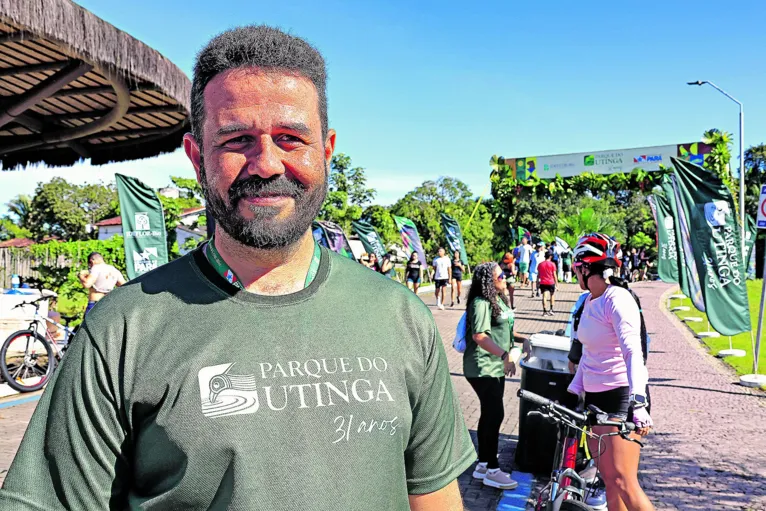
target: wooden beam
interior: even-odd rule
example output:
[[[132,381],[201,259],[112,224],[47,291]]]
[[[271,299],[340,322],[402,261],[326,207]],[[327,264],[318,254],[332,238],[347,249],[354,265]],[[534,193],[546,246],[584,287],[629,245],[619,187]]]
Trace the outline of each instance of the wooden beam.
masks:
[[[115,94],[114,89],[110,86],[94,86],[92,87],[83,87],[63,89],[58,91],[51,96],[52,98],[78,96],[96,94]],[[151,91],[155,91],[159,90],[157,86],[151,85],[139,85],[130,87],[130,92]]]
[[[0,44],[3,44],[11,42],[16,42],[39,39],[36,35],[32,33],[23,31],[18,31],[13,33],[7,33],[0,35]]]
[[[61,89],[73,81],[76,80],[94,68],[90,65],[78,60],[74,60],[64,68],[53,75],[40,82],[20,95],[14,96],[3,106],[0,112],[0,128],[39,102],[47,98],[56,91]]]
[[[94,135],[107,129],[119,122],[128,110],[130,105],[130,92],[124,78],[119,74],[107,68],[96,67],[95,71],[103,75],[110,83],[116,95],[116,102],[108,114],[83,125],[75,127],[68,127],[56,131],[44,132],[39,134],[4,138],[10,139],[7,144],[0,145],[0,155],[5,155],[14,152],[19,152],[38,147],[85,138],[94,138]]]
[[[148,136],[169,134],[175,132],[178,128],[177,124],[176,126],[159,128],[145,128],[121,130],[103,131],[94,134],[87,137],[90,140],[111,137]]]
[[[36,116],[30,115],[29,113],[25,113],[18,116],[14,119],[15,122],[31,130],[41,133],[50,128],[53,123],[49,123]],[[70,141],[65,143],[73,150],[83,158],[90,158],[91,156],[90,151],[77,141]]]
[[[131,107],[125,115],[165,113],[180,113],[186,115],[186,113],[180,105],[154,105],[153,106],[137,107]],[[46,115],[45,118],[54,121],[59,121],[75,119],[92,118],[98,118],[109,113],[110,109],[100,109],[102,110],[80,111],[61,114],[56,114]]]
[[[59,70],[67,66],[72,61],[66,60],[68,61],[57,61],[11,67],[0,68],[0,77],[10,76],[54,70]]]

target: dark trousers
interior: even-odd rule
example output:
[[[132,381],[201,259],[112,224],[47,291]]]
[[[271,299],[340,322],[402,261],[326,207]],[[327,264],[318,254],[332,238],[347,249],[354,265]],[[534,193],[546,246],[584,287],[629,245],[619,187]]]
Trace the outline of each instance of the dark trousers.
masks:
[[[480,402],[480,417],[477,431],[479,454],[479,462],[487,463],[489,469],[499,468],[498,457],[498,450],[499,434],[504,415],[504,403],[503,399],[504,389],[504,378],[494,377],[466,378],[477,394]]]

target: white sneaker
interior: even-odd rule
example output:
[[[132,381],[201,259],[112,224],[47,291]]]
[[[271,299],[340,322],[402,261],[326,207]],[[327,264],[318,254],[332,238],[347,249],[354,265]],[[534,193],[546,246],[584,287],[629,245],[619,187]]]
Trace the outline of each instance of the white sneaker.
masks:
[[[482,480],[486,477],[487,471],[487,464],[485,463],[478,463],[476,466],[474,471],[472,475],[474,479]]]
[[[488,470],[483,480],[483,485],[504,490],[510,490],[514,489],[518,486],[518,482],[514,481],[509,474],[498,469],[494,470]]]
[[[441,310],[445,310],[445,306],[443,304],[439,304],[438,307]]]

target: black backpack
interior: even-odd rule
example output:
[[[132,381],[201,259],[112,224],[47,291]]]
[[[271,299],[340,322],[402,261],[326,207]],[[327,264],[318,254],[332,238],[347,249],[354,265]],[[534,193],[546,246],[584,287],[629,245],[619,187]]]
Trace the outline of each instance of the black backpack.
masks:
[[[575,364],[579,364],[582,354],[582,345],[576,337],[576,333],[579,326],[580,319],[584,309],[585,301],[583,301],[579,308],[574,312],[573,317],[572,329],[573,335],[573,340],[568,357],[569,360]],[[639,308],[641,324],[641,345],[644,363],[646,363],[648,354],[648,336],[644,317],[639,297],[622,281],[620,286],[628,290],[636,302]]]

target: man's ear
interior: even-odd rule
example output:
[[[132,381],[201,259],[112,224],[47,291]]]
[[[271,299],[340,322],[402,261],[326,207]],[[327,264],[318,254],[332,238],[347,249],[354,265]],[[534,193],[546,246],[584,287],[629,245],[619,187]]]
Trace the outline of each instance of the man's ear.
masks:
[[[185,152],[194,167],[198,183],[203,184],[200,170],[202,165],[201,159],[202,151],[197,141],[191,133],[186,133],[183,138],[183,144]]]

